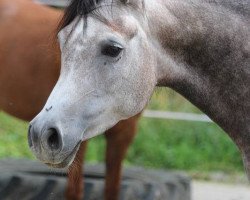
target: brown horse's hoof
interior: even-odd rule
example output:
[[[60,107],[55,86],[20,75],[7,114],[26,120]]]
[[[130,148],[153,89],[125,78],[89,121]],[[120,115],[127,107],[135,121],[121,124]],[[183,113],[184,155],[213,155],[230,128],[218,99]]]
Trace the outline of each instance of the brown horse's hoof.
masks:
[[[39,162],[23,160],[2,160],[0,163],[0,199],[9,200],[13,200],[17,199],[22,200],[30,199],[31,200],[44,200],[48,199],[56,200],[60,200],[64,199],[64,193],[66,182],[66,171],[51,169]],[[139,168],[124,169],[122,185],[121,186],[120,199],[127,200],[190,200],[190,180],[187,176],[170,172],[147,170]],[[84,190],[85,200],[96,199],[103,199],[104,175],[104,167],[100,165],[96,166],[91,166],[85,165],[85,192]]]

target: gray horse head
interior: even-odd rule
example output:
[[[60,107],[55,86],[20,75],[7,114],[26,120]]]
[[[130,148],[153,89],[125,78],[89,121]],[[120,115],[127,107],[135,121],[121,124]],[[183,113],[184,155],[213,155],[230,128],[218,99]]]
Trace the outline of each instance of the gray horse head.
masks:
[[[54,166],[64,166],[69,164],[77,150],[80,142],[101,133],[114,125],[119,121],[135,115],[141,111],[147,103],[151,95],[156,84],[156,72],[154,67],[156,63],[147,35],[136,17],[138,15],[142,15],[137,10],[126,5],[123,1],[113,4],[112,11],[107,3],[97,10],[102,14],[95,15],[90,13],[88,16],[76,16],[73,21],[59,32],[58,37],[62,54],[62,64],[60,77],[45,106],[35,119],[31,122],[29,140],[30,145],[36,156],[44,162]]]

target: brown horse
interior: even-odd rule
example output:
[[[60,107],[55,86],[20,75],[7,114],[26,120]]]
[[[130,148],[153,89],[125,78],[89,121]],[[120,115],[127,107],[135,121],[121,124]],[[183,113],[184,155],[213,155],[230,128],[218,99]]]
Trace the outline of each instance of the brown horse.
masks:
[[[60,66],[60,51],[56,45],[49,45],[54,31],[61,15],[61,11],[36,4],[29,0],[0,0],[0,89],[1,93],[0,102],[0,108],[10,114],[24,120],[29,120],[34,117],[42,107],[59,76]],[[125,121],[121,122],[105,133],[107,141],[106,160],[106,167],[107,171],[106,180],[106,199],[117,199],[118,197],[121,173],[121,164],[130,143],[135,135],[138,115]],[[67,199],[81,199],[83,194],[82,173],[82,163],[86,145],[86,142],[83,142],[77,154],[74,164],[70,166],[68,183],[66,194]]]

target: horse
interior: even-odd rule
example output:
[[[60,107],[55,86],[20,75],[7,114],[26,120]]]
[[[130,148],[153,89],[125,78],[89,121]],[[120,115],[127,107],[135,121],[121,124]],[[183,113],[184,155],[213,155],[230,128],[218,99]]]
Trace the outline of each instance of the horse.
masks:
[[[0,109],[23,120],[31,120],[39,111],[49,95],[59,76],[60,70],[60,51],[57,43],[50,45],[51,39],[53,39],[54,32],[61,17],[63,12],[58,10],[37,4],[29,0],[16,0],[10,1],[4,0],[0,0],[0,89],[1,93],[0,100]],[[131,143],[136,132],[136,128],[139,115],[119,123],[111,129],[105,132],[107,142],[106,151],[106,180],[105,189],[106,199],[118,199],[121,175],[122,163],[129,145]],[[81,143],[74,162],[69,168],[69,176],[65,193],[66,198],[72,200],[78,200],[82,199],[83,193],[83,184],[82,173],[83,157],[86,148],[87,142]]]
[[[119,122],[137,114],[144,108],[156,87],[170,87],[179,93],[205,113],[225,131],[240,149],[248,176],[250,178],[250,47],[250,0],[229,1],[215,0],[72,0],[65,13],[59,29],[58,38],[60,44],[62,69],[60,77],[41,112],[31,121],[28,133],[29,146],[36,157],[41,161],[53,167],[65,167],[71,163],[81,142],[97,135]]]

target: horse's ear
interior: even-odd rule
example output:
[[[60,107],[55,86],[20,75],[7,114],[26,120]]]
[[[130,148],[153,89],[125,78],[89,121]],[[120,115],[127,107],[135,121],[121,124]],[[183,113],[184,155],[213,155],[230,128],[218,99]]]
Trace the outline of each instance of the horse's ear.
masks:
[[[144,0],[121,0],[122,3],[126,5],[131,5],[132,6],[140,9],[144,7]]]

